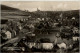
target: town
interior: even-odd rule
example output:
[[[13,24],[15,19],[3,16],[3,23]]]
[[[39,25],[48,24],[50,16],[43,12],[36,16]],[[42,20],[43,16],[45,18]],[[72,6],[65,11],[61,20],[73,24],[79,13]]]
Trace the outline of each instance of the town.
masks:
[[[32,12],[31,12],[28,10],[24,10],[24,11],[11,7],[5,5],[1,5],[1,33],[0,31],[1,36],[0,34],[1,41],[0,48],[1,46],[1,51],[4,52],[12,51],[17,52],[53,52],[60,53],[58,52],[66,53],[71,52],[69,53],[73,52],[71,53],[75,52],[79,52],[79,37],[80,39],[79,34],[79,10],[75,10],[59,11],[43,11],[38,8],[36,8],[36,11]]]

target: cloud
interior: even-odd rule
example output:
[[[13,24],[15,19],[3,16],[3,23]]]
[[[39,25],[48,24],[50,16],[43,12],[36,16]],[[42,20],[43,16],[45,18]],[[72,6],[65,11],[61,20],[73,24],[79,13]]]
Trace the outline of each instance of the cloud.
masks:
[[[17,7],[21,5],[20,3],[13,4],[12,2],[12,6],[15,7],[16,6]]]
[[[69,6],[66,4],[64,4],[64,8],[67,8]]]

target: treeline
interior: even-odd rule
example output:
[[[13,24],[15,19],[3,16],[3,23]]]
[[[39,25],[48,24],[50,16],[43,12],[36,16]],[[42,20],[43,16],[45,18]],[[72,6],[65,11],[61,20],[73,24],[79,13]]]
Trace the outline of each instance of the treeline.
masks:
[[[34,12],[31,13],[32,17],[38,18],[36,17],[40,18],[38,17],[48,17],[54,19],[55,18],[59,18],[62,13],[62,16],[63,18],[68,17],[68,19],[72,19],[70,18],[74,17],[78,19],[79,17],[79,10],[71,10],[67,11],[46,11]]]

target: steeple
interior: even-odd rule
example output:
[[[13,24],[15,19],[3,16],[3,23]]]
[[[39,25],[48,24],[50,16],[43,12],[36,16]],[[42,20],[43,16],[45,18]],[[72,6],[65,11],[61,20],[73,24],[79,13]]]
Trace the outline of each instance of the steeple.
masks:
[[[37,11],[41,11],[38,9],[37,7]]]

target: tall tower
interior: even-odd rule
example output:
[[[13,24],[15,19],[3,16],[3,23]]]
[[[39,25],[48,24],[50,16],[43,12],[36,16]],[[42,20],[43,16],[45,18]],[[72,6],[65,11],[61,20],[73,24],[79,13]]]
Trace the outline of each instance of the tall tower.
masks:
[[[37,7],[37,11],[39,12],[40,11]]]

